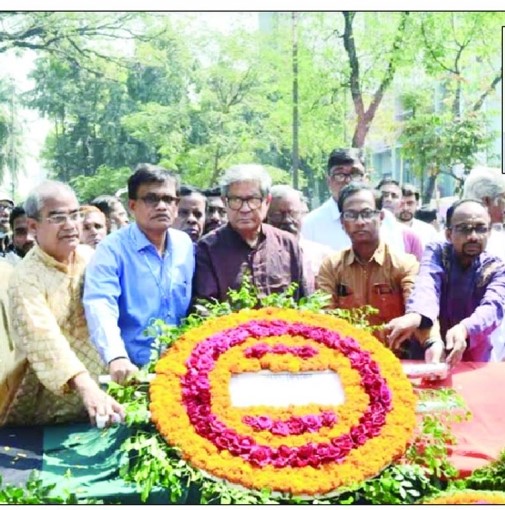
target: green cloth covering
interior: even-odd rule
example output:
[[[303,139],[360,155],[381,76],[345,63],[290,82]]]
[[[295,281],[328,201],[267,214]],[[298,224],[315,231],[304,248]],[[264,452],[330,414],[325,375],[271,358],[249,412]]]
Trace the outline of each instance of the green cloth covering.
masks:
[[[54,494],[63,496],[70,493],[75,493],[78,499],[93,498],[103,500],[104,503],[141,503],[139,491],[135,485],[122,480],[119,475],[119,468],[122,462],[126,461],[126,454],[120,451],[120,445],[130,436],[130,430],[125,426],[118,426],[105,429],[98,429],[85,424],[44,427],[42,474],[42,480],[48,484],[56,484]],[[170,503],[169,491],[160,488],[153,490],[149,498],[145,503]],[[186,498],[184,495],[177,503],[184,503]]]

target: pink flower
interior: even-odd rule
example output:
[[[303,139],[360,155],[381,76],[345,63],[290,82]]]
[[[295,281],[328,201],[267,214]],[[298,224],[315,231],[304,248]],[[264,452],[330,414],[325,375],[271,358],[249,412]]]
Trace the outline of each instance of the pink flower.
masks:
[[[296,353],[299,357],[303,359],[307,359],[314,356],[318,354],[319,351],[314,348],[311,346],[303,346],[296,349]]]
[[[309,432],[314,432],[320,429],[322,425],[322,419],[315,415],[308,415],[301,417],[301,420],[304,425]]]
[[[323,411],[321,414],[322,425],[328,427],[332,427],[337,421],[337,417],[334,413],[333,411]]]
[[[289,429],[291,435],[299,435],[304,433],[306,429],[305,426],[301,420],[295,417],[293,417],[288,420],[287,421],[287,425]]]
[[[290,435],[290,430],[288,425],[284,422],[280,420],[276,421],[275,420],[270,430],[272,434],[283,436],[287,436]]]
[[[273,353],[280,354],[286,354],[292,350],[287,346],[283,344],[277,344],[273,346],[272,351]]]
[[[259,446],[257,445],[252,447],[248,455],[249,460],[250,462],[259,466],[264,466],[269,463],[271,451],[268,447],[264,446]]]

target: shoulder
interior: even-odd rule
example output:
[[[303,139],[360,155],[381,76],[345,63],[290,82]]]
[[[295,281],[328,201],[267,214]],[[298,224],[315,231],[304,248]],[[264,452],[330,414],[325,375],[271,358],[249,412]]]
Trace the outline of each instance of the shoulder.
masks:
[[[262,228],[263,232],[268,240],[276,242],[280,244],[285,247],[294,247],[299,248],[299,244],[297,238],[292,234],[283,230],[277,228],[263,222]]]
[[[180,230],[173,228],[168,228],[168,235],[171,243],[173,241],[174,248],[177,249],[184,247],[186,249],[193,247],[193,243],[191,239],[188,234]]]
[[[230,227],[226,224],[206,234],[200,238],[196,245],[197,250],[205,247],[207,248],[211,248],[217,245],[221,244],[221,242],[225,240],[229,240],[233,237],[233,233]]]
[[[303,220],[303,223],[310,223],[314,221],[328,216],[332,204],[331,204],[330,200],[326,201],[318,207],[307,213]]]
[[[349,256],[351,249],[347,249],[336,252],[333,253],[325,257],[322,262],[320,267],[320,271],[334,271],[344,264],[345,260]]]
[[[385,247],[385,252],[386,256],[390,261],[392,266],[399,269],[408,271],[413,270],[417,271],[419,267],[419,263],[415,255],[408,253],[404,253],[393,250],[386,242]]]

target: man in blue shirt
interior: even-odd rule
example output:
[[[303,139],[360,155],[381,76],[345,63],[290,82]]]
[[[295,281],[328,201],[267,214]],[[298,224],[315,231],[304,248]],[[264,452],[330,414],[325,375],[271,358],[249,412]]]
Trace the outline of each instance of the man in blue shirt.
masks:
[[[177,214],[179,183],[176,175],[162,168],[142,163],[128,180],[129,206],[135,218],[135,222],[111,234],[100,243],[86,271],[83,302],[91,338],[108,367],[113,380],[121,381],[150,360],[153,338],[144,335],[145,330],[154,319],[163,319],[167,324],[178,325],[187,312],[191,297],[191,283],[194,270],[194,251],[192,241],[186,233],[170,228]]]

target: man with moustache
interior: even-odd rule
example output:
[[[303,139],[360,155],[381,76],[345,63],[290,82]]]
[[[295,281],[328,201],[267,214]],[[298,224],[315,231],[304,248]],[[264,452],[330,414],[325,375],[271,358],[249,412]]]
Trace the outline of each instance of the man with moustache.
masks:
[[[206,198],[200,190],[192,186],[186,185],[180,186],[180,199],[177,217],[175,218],[173,226],[177,229],[187,233],[193,242],[195,243],[199,240],[203,233],[205,222]]]
[[[10,196],[4,192],[0,192],[0,256],[4,256],[9,251],[10,247],[11,240],[10,238],[11,230],[9,222],[9,217],[13,207],[14,207],[14,203]]]
[[[226,208],[221,197],[221,191],[219,187],[216,187],[205,190],[204,194],[206,198],[206,206],[204,235],[226,224],[227,218]]]
[[[302,193],[288,185],[282,184],[272,186],[271,190],[272,200],[269,207],[267,215],[267,222],[271,225],[282,230],[289,232],[296,236],[302,249],[304,265],[307,276],[311,274],[315,277],[323,260],[335,251],[327,246],[305,239],[300,233],[302,219],[304,215],[304,202]]]
[[[143,334],[153,320],[160,319],[171,325],[178,325],[187,312],[191,297],[191,284],[194,268],[193,243],[187,234],[171,227],[176,216],[179,199],[179,184],[177,176],[164,168],[147,164],[140,164],[128,180],[129,207],[135,218],[135,222],[112,233],[99,244],[86,272],[83,301],[91,337],[108,368],[112,379],[120,382],[150,360],[154,338]]]
[[[8,289],[10,325],[14,347],[8,371],[2,374],[0,401],[0,423],[15,425],[47,424],[78,421],[88,414],[93,424],[99,415],[105,416],[108,423],[124,418],[124,410],[116,401],[99,388],[97,378],[105,368],[89,338],[81,301],[84,270],[92,252],[89,247],[81,245],[79,239],[82,220],[77,199],[72,189],[65,184],[46,180],[29,193],[25,203],[28,226],[35,234],[37,243],[11,272]]]
[[[343,188],[340,194],[338,204],[342,226],[351,240],[351,247],[328,257],[323,261],[316,280],[317,288],[332,296],[330,308],[350,309],[370,305],[378,310],[378,314],[372,314],[367,318],[372,325],[380,325],[404,314],[406,301],[413,287],[419,265],[414,255],[396,252],[382,239],[381,226],[385,212],[376,208],[376,195],[372,188],[361,182],[352,182]],[[400,356],[410,358],[423,358],[423,353],[417,341],[413,339]],[[375,334],[379,340],[385,341],[383,331],[378,330]],[[416,332],[423,337],[429,336],[430,331]]]
[[[106,216],[97,207],[90,205],[83,205],[80,209],[83,219],[83,225],[81,237],[81,242],[95,249],[98,244],[107,236]]]
[[[32,233],[28,228],[28,220],[23,206],[18,205],[11,210],[9,221],[12,233],[12,249],[5,254],[5,261],[13,265],[15,265],[22,260],[22,259],[34,245],[34,238]]]
[[[441,361],[445,350],[449,351],[447,361],[452,367],[460,361],[490,361],[492,353],[491,335],[501,323],[505,314],[505,265],[499,258],[484,251],[490,234],[490,216],[484,204],[474,198],[456,201],[447,211],[446,224],[446,242],[434,242],[427,246],[421,262],[420,271],[406,306],[406,315],[389,321],[388,327],[390,347],[395,348],[417,328],[431,326],[438,318],[442,336],[445,340],[440,339],[428,345],[432,361]]]

